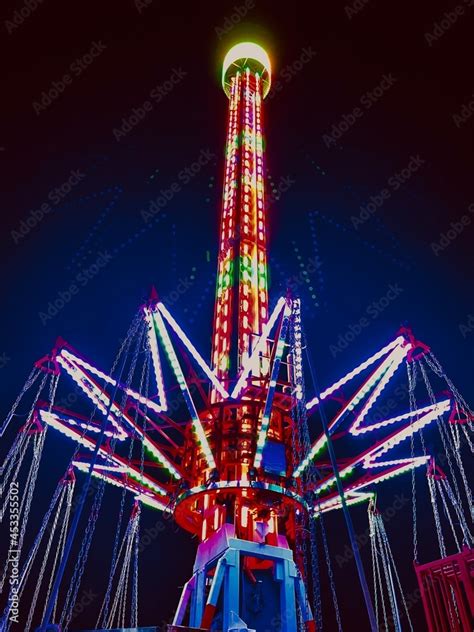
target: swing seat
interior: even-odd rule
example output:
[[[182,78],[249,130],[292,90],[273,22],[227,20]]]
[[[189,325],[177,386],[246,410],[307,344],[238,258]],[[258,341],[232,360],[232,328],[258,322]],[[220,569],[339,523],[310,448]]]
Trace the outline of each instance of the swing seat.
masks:
[[[459,553],[424,564],[415,564],[415,568],[429,632],[471,632],[474,628],[474,549],[466,547]]]

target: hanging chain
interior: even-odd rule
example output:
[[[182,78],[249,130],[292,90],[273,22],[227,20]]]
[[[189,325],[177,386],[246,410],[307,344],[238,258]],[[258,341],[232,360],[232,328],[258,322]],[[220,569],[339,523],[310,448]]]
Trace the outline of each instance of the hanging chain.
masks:
[[[321,598],[321,591],[320,578],[319,563],[317,545],[317,527],[316,518],[312,517],[310,520],[310,541],[311,555],[312,577],[312,585],[313,601],[314,615],[318,632],[323,629],[322,605]]]
[[[450,450],[453,454],[456,461],[463,481],[468,502],[468,506],[471,514],[473,505],[472,499],[472,495],[465,473],[461,458],[459,453],[452,444],[448,433],[447,433],[443,423],[443,419],[438,416],[436,420],[451,475],[458,502],[462,506],[461,496],[459,490],[456,477],[450,455]],[[425,369],[424,365],[420,363],[420,367],[431,402],[435,405],[436,401],[432,387]]]
[[[76,602],[81,580],[83,575],[91,544],[105,489],[105,481],[102,477],[99,481],[97,490],[81,546],[71,582],[69,587],[60,621],[61,626],[64,621],[64,632],[67,632],[68,627],[72,618],[74,606]],[[124,364],[130,349],[132,340],[140,329],[145,330],[145,325],[140,312],[133,320],[125,339],[114,362],[111,373],[115,371],[119,359],[125,351],[126,355],[124,359]],[[117,439],[115,435],[110,442],[110,450],[113,455],[117,441]],[[132,375],[130,371],[125,386],[125,393],[129,389]],[[135,355],[132,364],[136,364]],[[141,339],[141,334],[138,332],[138,338]],[[119,375],[117,379],[117,384],[120,379]],[[138,345],[135,352],[138,353]],[[79,449],[79,441],[76,449]]]
[[[432,477],[428,477],[428,483],[435,522],[436,527],[439,546],[441,557],[446,557],[446,551],[444,539],[441,526],[437,504],[436,495],[436,490],[434,486],[434,481]]]
[[[27,479],[26,496],[24,496],[20,504],[19,513],[19,517],[21,525],[18,540],[18,544],[16,548],[18,558],[20,558],[23,546],[27,526],[31,508],[32,500],[36,485],[45,438],[45,433],[43,432],[38,435],[34,435],[33,445],[34,445],[32,461]],[[43,379],[35,399],[32,410],[30,412],[30,416],[42,389],[44,385],[47,375],[45,375],[45,379]],[[4,573],[0,582],[0,592],[2,591],[8,568],[8,561]]]
[[[95,527],[102,501],[105,485],[105,480],[100,479],[85,532],[76,563],[59,622],[66,632],[73,615],[73,611],[85,566],[92,540]]]
[[[392,614],[392,620],[395,624],[396,619],[396,615],[397,609],[396,603],[395,596],[392,589],[390,579],[390,571],[386,557],[381,537],[380,531],[377,527],[377,521],[376,523],[376,529],[375,533],[377,538],[378,554],[380,557],[385,580],[385,584],[389,599],[390,607]]]
[[[307,416],[305,389],[303,370],[303,340],[300,299],[293,299],[292,304],[292,313],[290,321],[290,345],[292,356],[291,379],[292,395],[295,399],[295,404],[292,408],[292,428],[293,471],[309,452],[311,447]],[[318,631],[323,629],[321,594],[317,540],[316,520],[310,508],[309,512],[302,511],[296,514],[297,538],[296,546],[299,555],[303,560],[305,579],[308,580],[308,558],[307,541],[309,533],[310,544],[312,599],[314,615]],[[301,477],[303,489],[312,489],[311,483],[314,477],[314,473],[310,467]]]
[[[143,314],[141,310],[139,310],[132,320],[126,335],[113,362],[109,375],[113,377],[117,369],[119,361],[125,353],[125,358],[123,361],[123,365],[119,375],[117,377],[117,383],[120,381],[121,375],[124,369],[126,359],[129,354],[132,341],[143,322]],[[75,449],[71,459],[71,463],[75,460],[79,452],[83,448],[81,441],[88,432],[90,424],[96,415],[98,408],[98,401],[96,401],[93,406],[89,418],[89,424],[84,424],[81,434],[78,437],[75,445]],[[114,447],[116,443],[116,439],[114,436],[113,445]]]
[[[12,480],[16,480],[18,472],[24,457],[30,437],[29,431],[34,419],[34,412],[41,393],[48,379],[48,374],[45,373],[29,410],[27,417],[27,422],[16,436],[15,440],[6,457],[3,465],[0,470],[2,474],[2,483],[0,483],[0,497],[2,496],[3,490],[6,486],[7,480],[15,462],[18,461],[16,470]],[[23,395],[33,384],[42,371],[38,370],[37,374],[34,369],[30,375],[14,405],[13,406],[10,414],[12,417]],[[49,385],[49,395],[48,399],[49,405],[49,412],[53,404],[59,380],[59,375],[53,375]],[[9,462],[6,473],[4,471],[7,462]],[[46,433],[47,427],[42,431]],[[1,521],[3,513],[0,516]]]
[[[48,402],[48,412],[50,413],[54,405],[56,395],[59,383],[60,378],[60,374],[56,375],[53,375],[50,384]]]
[[[418,563],[418,548],[417,525],[417,508],[416,485],[416,468],[411,468],[412,500],[412,523],[413,545],[413,558],[415,563]],[[409,391],[409,399],[410,413],[412,413],[416,410],[415,390],[416,382],[416,365],[406,361]],[[415,455],[415,433],[412,431],[410,435],[410,450],[411,458],[413,459]],[[414,422],[414,415],[411,414],[410,419],[410,427]]]
[[[14,415],[17,408],[19,404],[27,390],[32,386],[42,372],[40,368],[34,367],[31,372],[21,390],[10,410],[3,424],[0,429],[0,436],[2,436]]]
[[[435,483],[441,499],[444,509],[444,513],[447,518],[450,525],[453,536],[458,552],[462,551],[461,550],[461,546],[459,541],[457,535],[451,515],[443,487],[441,480],[436,480]]]
[[[343,628],[342,626],[339,608],[332,567],[327,540],[324,524],[322,512],[320,512],[318,517],[320,521],[322,538],[325,553],[328,576],[330,582],[330,586],[335,612],[338,631],[341,632]]]
[[[139,551],[140,529],[140,517],[138,514],[134,544],[134,562],[132,592],[131,617],[130,626],[132,627],[138,627],[138,584],[139,572],[138,574],[139,566]],[[140,512],[140,508],[138,508],[138,512]]]
[[[47,511],[44,517],[39,531],[19,575],[18,583],[15,588],[18,596],[18,600],[20,600],[27,580],[40,545],[48,524],[52,513],[55,507],[62,489],[61,483],[59,483],[56,488]],[[8,630],[10,620],[9,616],[12,599],[12,586],[9,597],[0,622],[0,630]]]
[[[472,431],[473,430],[472,419],[474,417],[474,413],[458,390],[450,379],[446,374],[440,363],[432,352],[430,352],[425,357],[426,362],[435,374],[445,380],[448,385],[450,390],[454,396],[456,401],[468,417],[468,423]]]
[[[375,618],[378,629],[379,626],[379,619],[378,590],[376,570],[377,558],[376,560],[375,540],[375,536],[373,520],[372,512],[370,510],[370,504],[368,513],[369,517],[369,534],[371,545],[372,568],[373,576],[373,586],[375,605]]]
[[[376,518],[383,542],[384,542],[386,552],[388,559],[390,565],[391,562],[391,567],[395,576],[408,622],[411,632],[413,632],[413,627],[403,589],[402,588],[399,576],[391,548],[386,531],[382,516],[378,515]]]
[[[443,482],[446,493],[451,502],[455,510],[461,529],[463,533],[463,540],[466,545],[467,546],[472,548],[474,544],[474,539],[469,529],[462,507],[460,507],[455,498],[451,487],[449,482],[447,479],[443,479],[442,483]]]
[[[127,541],[128,535],[130,529],[131,521],[128,521],[127,529],[121,542],[116,561],[112,571],[114,577],[118,566],[125,546]],[[105,604],[105,599],[104,597],[98,618],[99,622],[102,618],[103,611]],[[107,620],[103,625],[107,626],[108,622]],[[99,625],[99,623],[96,624]],[[109,616],[110,618],[110,613]]]
[[[46,596],[44,600],[44,608],[42,618],[43,619],[45,615],[48,601],[51,593],[57,565],[59,560],[63,554],[66,542],[71,511],[75,485],[75,480],[73,480],[68,483],[68,487],[66,505],[66,509],[63,521],[62,531],[61,531],[52,568],[50,574],[50,578]],[[58,597],[56,597],[52,615],[52,621],[54,621],[56,617],[56,613]]]
[[[313,577],[313,587],[316,616],[315,616],[318,629],[322,629],[322,614],[319,569],[317,554],[316,528],[311,529],[311,542]],[[338,630],[342,631],[342,626],[330,555],[328,545],[322,512],[318,510],[318,518],[321,529],[322,540],[326,561],[327,570],[328,574]],[[304,445],[304,455],[305,459],[311,450],[311,445],[307,417],[304,382],[301,361],[301,368],[299,372],[301,379],[301,386],[296,392],[296,397],[302,408],[301,416],[302,424],[302,433]],[[322,477],[312,460],[302,475],[305,489],[309,491],[315,489],[318,480]],[[301,322],[300,302],[298,298],[294,303],[296,314],[295,322],[296,324],[296,331],[301,333],[298,346],[298,338],[296,341],[296,347],[303,348],[303,340],[306,349],[306,342]],[[316,519],[315,515],[310,515],[310,522],[316,524]]]
[[[472,453],[474,453],[474,446],[469,435],[468,431],[462,423],[461,425],[461,429],[463,432],[465,436],[466,442],[467,442]]]
[[[138,522],[139,512],[130,519],[120,548],[120,552],[114,570],[114,574],[121,556],[122,549],[125,550],[117,585],[115,596],[113,601],[107,621],[104,624],[106,628],[112,627],[116,618],[118,626],[125,627],[125,616],[127,593],[127,588],[129,581],[129,574],[132,548],[136,533],[136,529]]]
[[[57,525],[65,498],[66,494],[66,488],[63,484],[63,489],[60,495],[56,511],[51,528],[50,533],[43,556],[43,560],[40,569],[39,573],[36,579],[36,585],[34,593],[30,603],[30,608],[24,632],[29,632],[37,602],[48,560]]]
[[[377,532],[375,522],[372,517],[373,534],[372,538],[373,556],[375,563],[378,587],[376,592],[380,594],[380,599],[382,607],[383,617],[385,626],[385,630],[389,630],[385,601],[383,591],[383,586],[378,549],[377,548]],[[377,622],[378,624],[378,617]]]
[[[126,494],[127,490],[126,483],[126,477],[123,481],[119,514],[115,534],[111,564],[112,569],[115,563],[124,511]],[[146,331],[145,327],[143,327],[136,346],[132,362],[130,366],[127,378],[127,385],[131,384],[138,359],[138,356],[141,349]],[[110,597],[112,588],[113,576],[109,573],[109,579],[105,597],[105,603],[102,622],[104,626],[108,616]],[[132,436],[129,447],[127,461],[129,466],[132,458],[135,436]],[[143,363],[139,389],[138,393],[142,393],[143,383],[145,371],[145,363]],[[124,410],[127,402],[128,394],[124,393],[121,409]],[[137,422],[138,412],[136,409],[135,416],[135,423]]]
[[[23,443],[21,451],[15,457],[11,459],[7,470],[4,474],[4,483],[3,487],[6,488],[8,480],[16,481],[18,477],[19,471],[22,465],[32,437],[26,433],[20,433],[17,437],[21,436],[26,439]],[[5,496],[5,501],[3,506],[0,510],[0,523],[1,523],[6,512],[9,501],[9,494]],[[17,461],[15,471],[12,473],[13,466],[15,465],[15,460]],[[2,494],[2,489],[0,486],[0,498]]]

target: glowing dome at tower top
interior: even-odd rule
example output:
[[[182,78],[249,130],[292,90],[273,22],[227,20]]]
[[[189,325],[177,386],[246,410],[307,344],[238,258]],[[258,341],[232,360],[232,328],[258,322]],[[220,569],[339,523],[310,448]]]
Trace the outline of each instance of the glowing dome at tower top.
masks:
[[[251,42],[241,42],[232,47],[225,56],[223,64],[222,84],[225,92],[229,97],[232,77],[238,72],[244,72],[248,69],[253,72],[258,73],[261,78],[263,90],[262,93],[264,98],[268,94],[271,84],[271,64],[270,59],[266,51],[258,44]]]

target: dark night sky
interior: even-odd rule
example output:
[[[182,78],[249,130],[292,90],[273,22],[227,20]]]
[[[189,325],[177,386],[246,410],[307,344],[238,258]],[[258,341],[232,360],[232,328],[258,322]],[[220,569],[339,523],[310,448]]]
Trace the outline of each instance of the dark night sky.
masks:
[[[2,114],[0,136],[2,232],[0,254],[2,264],[1,413],[7,413],[34,361],[48,352],[59,334],[101,367],[108,367],[136,309],[154,284],[162,296],[169,297],[184,279],[189,287],[173,304],[172,311],[204,352],[209,348],[227,100],[220,87],[220,63],[227,48],[240,38],[257,37],[269,50],[274,64],[274,94],[266,102],[267,164],[273,183],[291,183],[269,209],[271,289],[274,300],[315,256],[319,262],[311,278],[312,291],[302,284],[306,324],[321,383],[325,386],[386,343],[405,321],[411,324],[419,338],[430,344],[458,388],[473,402],[474,316],[473,281],[474,197],[472,173],[474,115],[457,116],[474,105],[472,74],[474,2],[361,3],[361,10],[347,13],[351,3],[245,1],[167,4],[158,0],[68,3],[45,0],[17,27],[7,25],[23,2],[1,3]],[[169,619],[192,565],[194,542],[168,524],[143,559],[142,623],[152,625]],[[408,595],[417,587],[412,565],[409,503],[387,526]],[[346,630],[362,629],[363,606],[352,564],[334,567]],[[35,507],[39,517],[70,453],[70,443],[53,435],[45,452],[44,479]],[[46,320],[40,316],[76,275],[94,263],[102,251],[111,254],[111,261],[55,316]],[[151,221],[145,222],[140,212],[201,155],[213,156]],[[20,224],[52,197],[52,191],[76,172],[83,174],[61,202],[22,236]],[[398,296],[371,321],[346,349],[335,351],[335,345],[393,286],[399,287]],[[95,569],[85,574],[84,585],[99,593],[103,588],[98,578],[107,564],[106,546],[92,552]],[[346,539],[341,515],[327,517],[333,559],[344,551]],[[390,507],[396,493],[409,494],[410,476],[391,481],[380,492],[380,507]],[[154,102],[151,111],[118,141],[114,130],[146,101]],[[436,557],[435,533],[428,504],[422,524],[426,559]],[[72,79],[49,105],[35,105],[67,72]],[[353,219],[385,188],[389,195],[365,222]],[[356,110],[360,110],[337,142],[328,142],[328,135]],[[247,7],[245,19],[224,34],[235,7]],[[98,528],[97,541],[108,543],[113,526],[104,519]],[[352,511],[358,532],[366,530],[365,508]],[[173,76],[177,84],[157,101],[150,97]],[[418,630],[423,629],[419,603],[411,610]],[[78,62],[92,47],[98,55],[89,65]],[[460,234],[436,246],[454,224]],[[76,620],[79,627],[92,624],[87,611]],[[411,164],[410,177],[400,185],[398,174]],[[111,495],[106,512],[117,511],[117,496]],[[146,515],[145,526],[153,525],[158,515]],[[462,6],[455,20],[444,17]],[[324,593],[330,618],[330,594]],[[326,630],[336,629],[328,618]]]

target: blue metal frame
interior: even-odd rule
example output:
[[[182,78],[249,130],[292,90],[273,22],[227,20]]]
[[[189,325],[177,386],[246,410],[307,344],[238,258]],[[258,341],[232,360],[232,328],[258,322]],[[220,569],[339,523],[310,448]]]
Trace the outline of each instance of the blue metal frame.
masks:
[[[313,617],[303,580],[295,564],[292,551],[288,548],[285,538],[281,538],[282,546],[274,546],[235,538],[235,530],[232,524],[225,524],[214,535],[199,546],[191,579],[184,586],[179,604],[173,621],[173,625],[182,625],[188,604],[190,608],[189,626],[199,628],[201,625],[205,606],[217,606],[221,593],[223,597],[222,629],[227,630],[231,623],[232,613],[240,616],[241,557],[248,556],[273,561],[275,565],[274,579],[280,584],[280,612],[275,611],[275,615],[280,615],[281,632],[297,632],[297,601],[306,622],[312,621]],[[210,590],[205,604],[205,577],[211,568],[215,568]]]

